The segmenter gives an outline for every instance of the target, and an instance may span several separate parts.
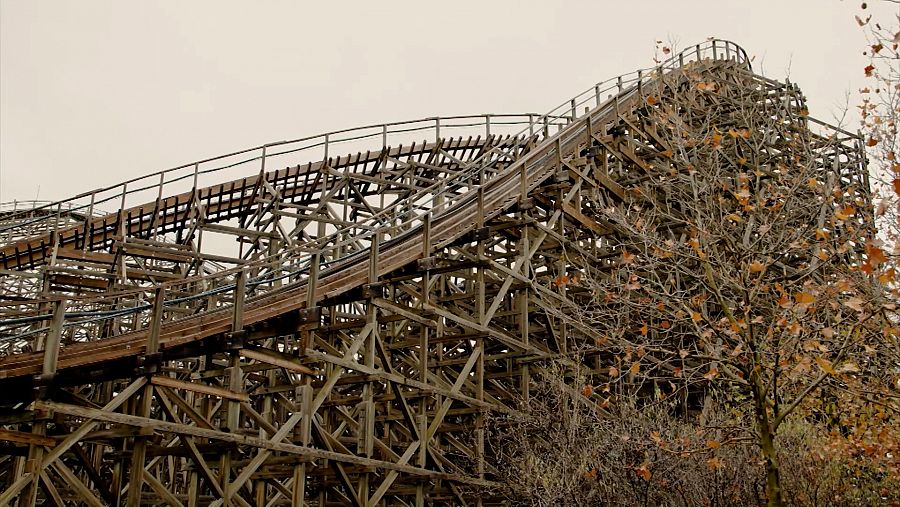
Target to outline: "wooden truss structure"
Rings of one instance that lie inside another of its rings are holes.
[[[541,363],[591,339],[591,332],[558,318],[573,306],[590,304],[590,294],[553,281],[582,271],[612,269],[621,257],[616,236],[625,234],[599,212],[653,194],[654,174],[672,157],[667,126],[655,123],[653,113],[691,73],[722,84],[722,101],[756,101],[774,117],[798,121],[820,145],[823,176],[866,190],[864,158],[858,137],[808,119],[799,89],[753,74],[744,50],[730,42],[715,40],[693,47],[655,68],[604,81],[547,114],[442,118],[361,128],[268,145],[180,167],[47,205],[0,213],[0,505],[250,506],[301,505],[497,505],[492,455],[485,446],[485,416],[513,412],[528,395]]]

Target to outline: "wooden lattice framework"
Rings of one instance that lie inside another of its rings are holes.
[[[350,130],[248,150],[159,173],[27,211],[4,211],[0,230],[0,505],[252,506],[293,505],[496,505],[494,463],[485,443],[485,415],[511,413],[528,394],[541,362],[595,341],[590,331],[559,318],[568,308],[592,304],[589,293],[555,281],[585,270],[613,269],[621,257],[616,225],[603,219],[599,210],[653,197],[654,176],[673,156],[665,129],[651,115],[691,73],[722,84],[716,103],[756,101],[775,118],[798,123],[821,148],[822,178],[866,193],[865,160],[858,137],[808,118],[799,89],[752,74],[745,52],[733,43],[716,40],[693,47],[657,67],[603,82],[547,114],[442,118]],[[268,169],[284,160],[295,160],[281,170]],[[359,146],[366,151],[334,157]],[[224,183],[234,169],[242,176]]]

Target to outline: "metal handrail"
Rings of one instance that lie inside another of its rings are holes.
[[[65,204],[72,210],[90,209],[98,204],[118,199],[122,201],[124,207],[125,196],[179,181],[203,174],[207,174],[258,161],[264,166],[266,158],[324,147],[327,160],[328,148],[336,144],[382,136],[383,147],[388,145],[386,138],[392,134],[422,131],[435,131],[435,138],[440,138],[440,129],[485,125],[488,133],[491,125],[527,125],[517,135],[521,135],[549,125],[560,125],[560,121],[572,121],[578,117],[577,108],[592,99],[599,105],[601,101],[600,95],[612,89],[609,85],[614,83],[619,90],[633,80],[646,80],[646,71],[659,71],[683,65],[687,62],[701,60],[704,55],[711,55],[713,59],[734,60],[750,68],[750,62],[744,49],[729,40],[713,39],[682,51],[659,65],[620,75],[600,82],[543,114],[530,113],[507,115],[486,115],[433,117],[417,120],[384,123],[336,130],[311,136],[273,142],[197,161],[126,180],[116,184],[82,193],[70,198],[59,201],[54,201],[30,210],[49,209]],[[261,154],[232,163],[200,171],[200,165],[223,160],[254,152]],[[268,149],[310,142],[310,144],[267,154]],[[528,118],[528,122],[521,121],[505,122],[495,120],[509,117],[516,118]],[[475,124],[455,125],[454,120],[482,120]],[[167,177],[173,172],[191,170],[173,179]],[[97,199],[99,195],[114,189],[121,189],[113,194]],[[147,181],[136,189],[134,184],[159,177],[159,182]],[[89,198],[91,203],[74,204],[75,200]],[[337,136],[350,133],[355,135],[342,138]],[[0,224],[0,233],[8,228]],[[360,133],[377,129],[367,134]],[[401,126],[407,128],[394,129]]]

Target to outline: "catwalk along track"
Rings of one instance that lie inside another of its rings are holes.
[[[305,505],[491,505],[503,502],[491,449],[485,445],[485,420],[515,413],[538,379],[541,364],[577,348],[595,367],[604,353],[590,328],[563,319],[570,308],[591,304],[591,292],[557,281],[616,269],[629,231],[616,223],[610,210],[634,206],[671,206],[656,185],[660,175],[690,152],[672,148],[676,133],[748,106],[790,126],[807,143],[822,180],[864,193],[868,187],[860,138],[809,117],[799,88],[754,74],[744,49],[728,41],[711,40],[689,48],[655,67],[603,81],[545,114],[459,116],[371,126],[269,144],[159,172],[57,202],[0,204],[0,505],[248,506]],[[767,134],[760,148],[777,154],[790,139]],[[674,106],[687,91],[693,94],[692,112]]]

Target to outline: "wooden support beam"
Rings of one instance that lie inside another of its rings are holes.
[[[151,384],[170,388],[183,390],[217,397],[238,402],[250,400],[249,394],[237,392],[203,383],[185,381],[166,376],[158,375],[150,378]]]

